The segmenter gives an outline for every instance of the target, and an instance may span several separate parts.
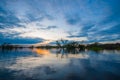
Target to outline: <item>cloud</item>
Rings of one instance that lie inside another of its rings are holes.
[[[76,14],[71,14],[73,15],[66,15],[66,19],[67,23],[71,25],[76,25],[74,24],[80,23],[81,19],[80,20],[80,15]]]
[[[45,30],[49,30],[57,28],[57,26],[49,26],[47,27],[43,27],[39,29]]]
[[[8,27],[15,26],[13,25],[21,26],[19,24],[20,20],[10,11],[7,10],[6,7],[2,6],[0,6],[0,28]]]
[[[5,42],[15,44],[32,44],[39,43],[44,41],[44,39],[40,38],[33,38],[35,39],[27,38],[19,38],[21,37],[15,38],[3,38],[2,36],[0,43],[1,44]]]
[[[34,21],[36,22],[26,23],[28,24],[21,24],[25,26],[20,27],[16,26],[15,26],[11,28],[8,28],[0,29],[0,32],[2,36],[1,38],[4,37],[9,38],[7,37],[11,37],[8,39],[12,38],[11,39],[13,38],[17,40],[17,39],[17,38],[28,39],[28,38],[34,40],[38,39],[41,38],[39,39],[49,40],[53,40],[62,39],[60,38],[66,35],[63,30],[59,30],[59,33],[57,29],[54,29],[58,27],[56,26],[48,26],[48,27],[41,25],[41,26],[37,24],[41,22],[37,21]],[[40,28],[42,28],[43,26],[44,30]],[[20,39],[18,39],[18,40],[22,40]],[[21,42],[22,44],[22,41]]]
[[[99,0],[101,1],[95,0],[75,0],[74,2],[71,0],[23,0],[18,0],[12,1],[6,0],[2,0],[0,4],[0,39],[4,38],[5,42],[9,37],[9,41],[14,42],[16,42],[15,41],[11,39],[15,39],[18,41],[22,43],[22,39],[29,43],[28,39],[31,39],[31,43],[37,41],[41,39],[46,40],[57,40],[63,38],[63,39],[74,40],[85,40],[88,42],[104,41],[115,40],[119,40],[120,28],[119,30],[120,24],[119,25],[120,19],[120,15],[119,0]],[[109,36],[111,35],[112,37]]]

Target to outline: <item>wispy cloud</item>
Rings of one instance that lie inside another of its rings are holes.
[[[0,5],[0,39],[4,38],[4,41],[8,41],[8,40],[14,43],[15,41],[16,40],[22,43],[22,39],[25,40],[31,39],[31,42],[34,42],[39,41],[35,39],[44,40],[54,40],[52,41],[59,39],[64,38],[62,39],[67,39],[72,40],[70,39],[77,40],[85,40],[88,42],[105,41],[115,40],[119,40],[120,29],[119,25],[120,19],[120,10],[119,5],[120,1],[118,0],[99,0],[101,1],[95,0],[74,0],[76,1],[68,0],[19,0],[11,1],[7,0],[1,0]],[[108,37],[111,35],[112,37]],[[116,35],[116,36],[112,36],[114,35]],[[1,40],[0,41],[2,44]]]
[[[39,28],[43,30],[48,30],[57,28],[57,26],[47,26],[49,27],[45,27]]]

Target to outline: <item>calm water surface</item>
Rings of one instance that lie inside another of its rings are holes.
[[[0,80],[120,80],[120,51],[113,50],[109,51],[106,50],[98,52],[92,51],[75,51],[69,52],[63,49],[49,49],[51,50],[43,49],[20,49],[16,50],[0,50]]]

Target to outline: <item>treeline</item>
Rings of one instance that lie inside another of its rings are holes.
[[[106,50],[104,49],[109,50],[120,50],[120,43],[111,43],[107,44],[109,43],[105,44],[100,43],[96,42],[91,44],[84,44],[80,42],[74,41],[60,40],[58,41],[56,41],[56,45],[52,46],[54,45],[49,45],[39,46],[35,47],[35,46],[24,47],[19,45],[14,45],[7,43],[2,44],[0,47],[0,49],[10,49],[25,48],[32,48],[30,49],[35,48],[43,48],[47,49],[54,48],[66,48],[67,50],[71,50],[76,48],[80,50],[86,50],[84,49],[91,50],[97,50],[95,51],[100,50]]]
[[[82,50],[86,49],[85,48],[85,45],[78,43],[80,42],[73,41],[69,42],[68,40],[58,40],[60,41],[56,41],[56,45],[52,46],[54,45],[50,45],[40,46],[34,47],[37,48],[48,48],[46,49],[55,48],[62,48],[71,49],[78,48]]]
[[[83,44],[83,42],[72,41],[64,40],[58,40],[60,41],[56,41],[56,45],[52,46],[51,45],[41,46],[36,47],[39,48],[49,48],[47,49],[52,48],[65,48],[69,50],[70,49],[78,48],[80,50],[86,50],[84,49],[93,50],[97,50],[95,51],[100,50],[106,50],[104,49],[109,50],[120,50],[120,43],[108,43],[104,44],[96,42],[91,44]]]
[[[0,49],[5,50],[3,49],[11,50],[21,48],[25,48],[23,46],[17,45],[13,45],[9,43],[4,43],[0,45]]]
[[[99,43],[95,42],[97,43],[89,44],[87,45],[86,48],[92,50],[105,50],[103,49],[110,50],[116,50],[114,49],[119,50],[120,50],[120,43],[111,43],[107,44],[109,43],[103,44]]]

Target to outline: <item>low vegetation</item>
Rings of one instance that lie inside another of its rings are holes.
[[[62,40],[58,40],[60,41],[56,41],[56,45],[52,46],[54,45],[37,46],[38,47],[31,46],[27,47],[28,48],[32,48],[30,49],[35,48],[43,48],[47,49],[56,48],[64,48],[69,51],[73,50],[77,48],[79,50],[86,50],[84,49],[97,51],[104,50],[120,50],[120,43],[102,44],[97,42],[90,44],[84,44],[80,42],[74,41]],[[20,48],[21,48],[27,48],[25,47],[17,45],[13,45],[8,43],[3,43],[0,47],[0,49],[8,49],[8,50]]]

